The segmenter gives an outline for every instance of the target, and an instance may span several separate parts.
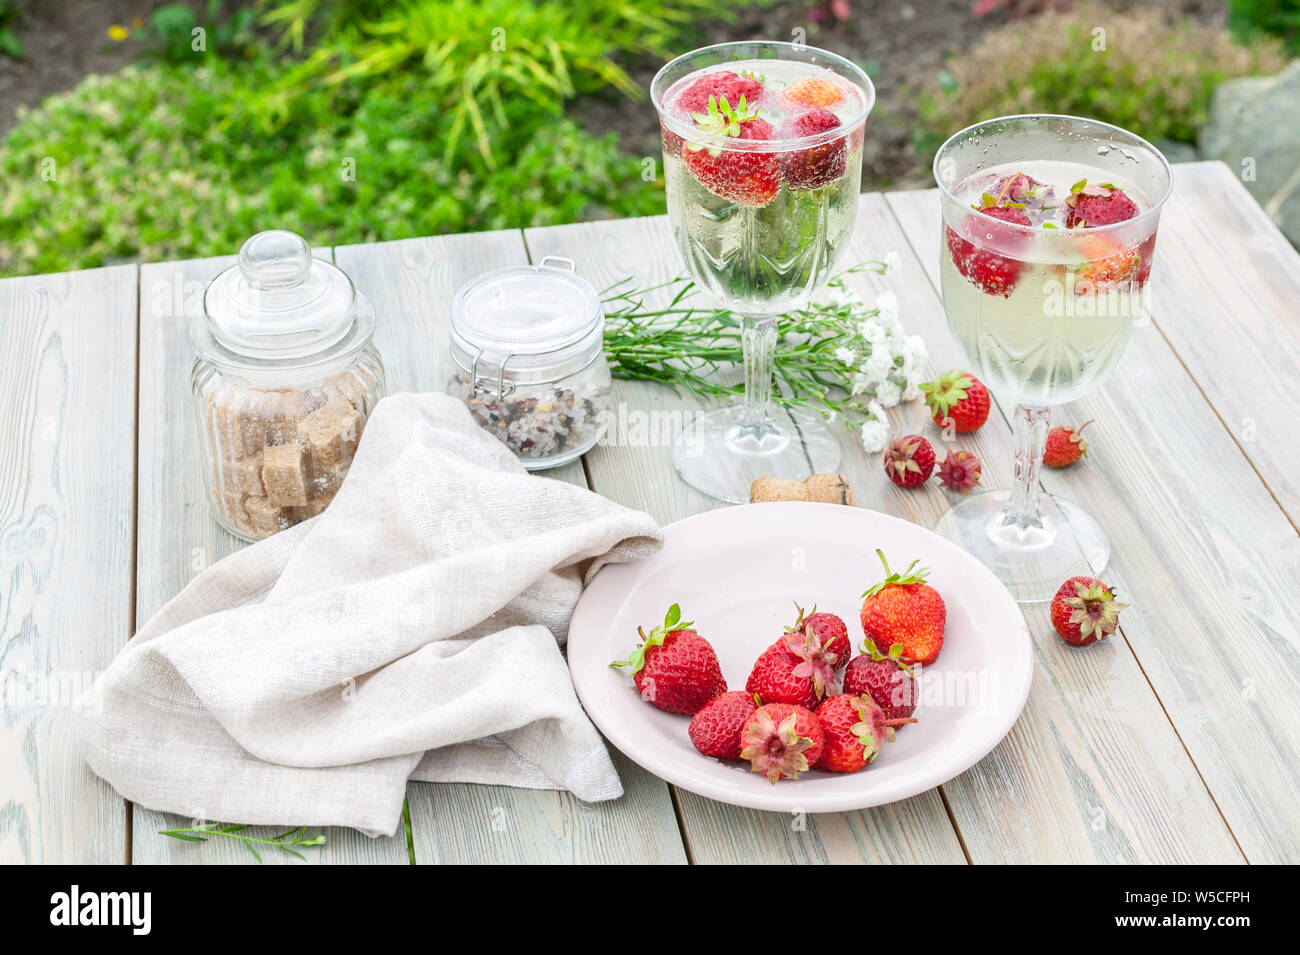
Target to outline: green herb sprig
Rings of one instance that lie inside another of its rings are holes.
[[[223,825],[217,822],[193,827],[162,830],[159,834],[181,841],[202,843],[208,841],[208,837],[215,836],[237,840],[249,850],[260,864],[263,860],[255,845],[273,847],[305,861],[306,857],[294,847],[320,847],[327,842],[323,833],[307,838],[305,825],[269,838],[261,838],[242,834],[249,826],[241,824]]]

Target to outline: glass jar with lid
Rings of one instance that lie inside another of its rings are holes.
[[[374,309],[342,270],[313,256],[307,242],[292,232],[278,230],[259,233],[243,243],[237,264],[220,273],[205,290],[202,313],[191,318],[190,333],[197,355],[191,379],[202,449],[205,484],[215,518],[232,533],[246,540],[262,539],[322,512],[333,498],[349,468],[367,418],[385,391],[385,369],[372,341],[375,323]]]
[[[464,401],[478,424],[507,445],[530,471],[570,463],[595,445],[608,427],[612,416],[611,373],[603,351],[604,314],[597,290],[576,274],[573,260],[549,255],[540,264],[505,268],[481,275],[461,288],[454,299],[450,323],[450,346],[455,369],[447,390]]]

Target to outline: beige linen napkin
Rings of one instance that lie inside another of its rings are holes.
[[[573,608],[586,581],[605,563],[633,560],[655,553],[663,541],[654,520],[576,486],[527,474],[507,449],[477,426],[462,403],[448,396],[401,394],[382,400],[369,420],[349,476],[329,509],[319,517],[240,551],[198,576],[136,635],[96,684],[79,718],[79,738],[90,766],[127,798],[148,807],[206,820],[283,825],[347,825],[371,834],[396,833],[407,779],[567,789],[588,802],[614,798],[623,791],[602,740],[578,704],[561,651]]]

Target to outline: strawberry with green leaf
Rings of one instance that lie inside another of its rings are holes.
[[[626,660],[612,662],[611,667],[628,667],[637,688],[645,700],[660,709],[670,712],[693,715],[709,702],[727,690],[716,654],[709,642],[697,633],[690,622],[682,622],[680,606],[675,604],[668,609],[663,625],[646,634],[643,628],[637,629],[642,641]]]
[[[714,142],[688,142],[683,147],[682,158],[693,176],[713,193],[742,205],[759,207],[768,205],[775,197],[780,187],[780,159],[776,153],[739,147],[727,148]],[[771,124],[761,118],[761,108],[750,105],[743,95],[734,107],[727,97],[709,96],[707,112],[692,114],[698,130],[714,137],[744,141],[769,141],[775,135]]]
[[[946,622],[946,608],[942,597],[926,581],[929,570],[916,568],[916,559],[902,574],[891,571],[882,551],[876,550],[885,571],[885,578],[865,592],[860,618],[864,632],[877,646],[893,648],[895,644],[902,645],[897,658],[905,663],[930,665],[936,659],[942,647]]]
[[[954,430],[959,433],[971,432],[982,426],[987,420],[991,405],[990,395],[985,385],[969,371],[950,370],[943,373],[933,381],[924,383],[919,386],[936,425],[942,428],[946,427],[950,418]]]
[[[1121,189],[1110,183],[1095,185],[1084,179],[1071,186],[1070,196],[1066,199],[1067,211],[1065,223],[1067,228],[1095,227],[1116,224],[1136,217],[1140,213],[1137,204]]]

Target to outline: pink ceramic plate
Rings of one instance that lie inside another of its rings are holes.
[[[847,811],[888,803],[924,792],[960,774],[981,759],[1010,731],[1027,699],[1033,671],[1032,643],[1019,607],[995,576],[959,547],[910,522],[865,509],[814,503],[771,503],[727,508],[697,515],[665,528],[666,547],[643,562],[605,567],[590,584],[579,603],[570,630],[568,655],[575,686],[587,713],[612,744],[656,776],[703,796],[744,807],[785,812]],[[923,672],[918,723],[903,728],[872,765],[854,774],[836,774],[818,770],[772,785],[743,763],[725,763],[699,755],[687,737],[688,717],[661,712],[642,700],[628,676],[608,663],[626,657],[637,641],[637,626],[657,627],[674,601],[716,649],[730,689],[742,689],[754,660],[795,618],[795,602],[844,617],[857,654],[864,636],[858,621],[860,594],[884,576],[875,549],[880,547],[896,571],[919,557],[947,605],[947,627],[942,655]]]

